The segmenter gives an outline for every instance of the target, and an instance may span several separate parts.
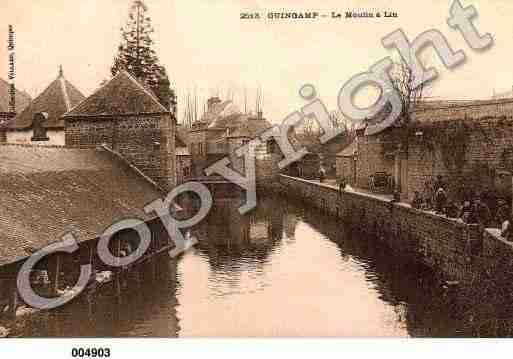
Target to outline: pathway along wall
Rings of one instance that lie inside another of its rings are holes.
[[[482,233],[477,225],[470,225],[456,219],[452,219],[429,212],[414,209],[403,203],[395,203],[377,196],[345,190],[341,195],[336,187],[329,185],[280,174],[281,189],[290,197],[299,199],[324,211],[328,214],[339,217],[345,222],[358,226],[358,229],[371,235],[377,240],[382,241],[395,252],[421,262],[438,271],[447,279],[469,281],[480,271],[492,266],[499,250],[503,255],[505,251],[513,259],[513,246],[497,236],[492,236],[490,229]]]

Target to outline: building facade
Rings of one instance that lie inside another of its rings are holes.
[[[126,71],[122,71],[105,85],[69,112],[62,118],[66,121],[65,132],[65,146],[72,148],[93,148],[103,144],[119,154],[165,190],[171,190],[176,184],[176,157],[175,152],[176,122],[174,116],[164,107],[160,103],[154,95]]]
[[[179,129],[176,132],[175,146],[176,160],[176,179],[178,185],[186,182],[192,178],[192,157],[188,147],[188,137],[186,131]]]

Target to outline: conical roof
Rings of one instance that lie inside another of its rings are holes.
[[[9,100],[10,96],[9,91],[9,83],[3,79],[0,78],[0,112],[9,112]],[[19,113],[29,105],[31,99],[30,95],[23,91],[16,89],[15,94],[16,108],[16,112]]]
[[[147,89],[134,77],[125,71],[120,71],[116,76],[90,96],[75,107],[64,116],[67,117],[87,117],[117,115],[127,115],[146,114],[165,113],[169,112],[158,100],[152,92]]]
[[[11,121],[6,125],[11,129],[26,129],[32,126],[34,114],[41,112],[48,112],[48,120],[44,122],[43,126],[47,128],[64,128],[64,122],[60,117],[67,112],[75,105],[85,99],[85,96],[69,82],[65,78],[61,69],[57,78],[35,99],[20,113]]]

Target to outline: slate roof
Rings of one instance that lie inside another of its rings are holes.
[[[148,203],[162,196],[158,188],[112,153],[103,148],[93,149],[72,149],[60,147],[0,144],[0,265],[15,262],[28,256],[27,248],[39,249],[49,244],[60,240],[68,231],[72,231],[78,241],[97,238],[105,229],[116,221],[125,218],[139,218],[147,221],[152,218],[142,210]]]
[[[236,112],[237,113],[232,113],[228,115],[224,115],[220,116],[213,121],[208,127],[208,129],[220,129],[222,130],[227,128],[231,128],[238,127],[241,123],[247,119],[247,115],[246,115]]]
[[[153,114],[164,113],[170,113],[164,106],[163,107],[153,93],[145,88],[136,78],[125,71],[120,71],[117,75],[86,99],[77,105],[70,111],[63,116],[68,117],[86,117],[120,115]]]
[[[7,128],[13,130],[20,130],[32,128],[34,114],[40,112],[44,112],[48,113],[48,119],[43,123],[43,127],[55,129],[63,129],[65,125],[64,120],[60,117],[81,101],[85,99],[84,95],[69,82],[64,77],[61,71],[59,76],[37,97],[20,113],[13,119],[7,123]]]
[[[9,101],[10,97],[9,92],[9,83],[0,77],[0,112],[9,112]],[[19,113],[29,105],[31,99],[30,95],[23,91],[16,89],[15,94],[16,108],[16,112]]]

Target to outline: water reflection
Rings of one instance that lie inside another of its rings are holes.
[[[249,215],[243,217],[237,213],[238,204],[230,200],[218,201],[211,216],[195,230],[200,242],[195,252],[187,255],[179,265],[178,310],[182,336],[401,336],[434,334],[431,330],[424,333],[411,324],[410,308],[425,300],[418,289],[433,281],[430,274],[392,256],[389,251],[362,237],[353,237],[340,222],[297,204],[292,204],[281,198],[261,198],[257,209]],[[406,275],[404,264],[410,265]]]
[[[116,298],[104,297],[92,302],[84,299],[55,312],[38,315],[20,325],[19,331],[22,336],[155,336],[163,337],[238,336],[459,336],[459,321],[452,317],[446,293],[442,291],[431,272],[397,256],[374,240],[351,231],[338,220],[283,198],[259,198],[258,209],[243,217],[237,210],[240,204],[233,198],[218,198],[208,218],[192,230],[200,241],[195,249],[183,256],[177,263],[163,258],[157,266],[158,279],[149,279],[139,287],[129,288],[119,304]]]
[[[138,284],[128,276],[121,298],[113,297],[108,288],[99,296],[85,296],[57,310],[49,312],[41,312],[18,321],[14,335],[28,337],[115,337],[142,336],[177,337],[179,330],[178,319],[176,313],[176,262],[172,262],[167,258],[163,257],[156,260],[156,278],[151,277],[149,265],[139,268],[139,273],[141,280]]]

